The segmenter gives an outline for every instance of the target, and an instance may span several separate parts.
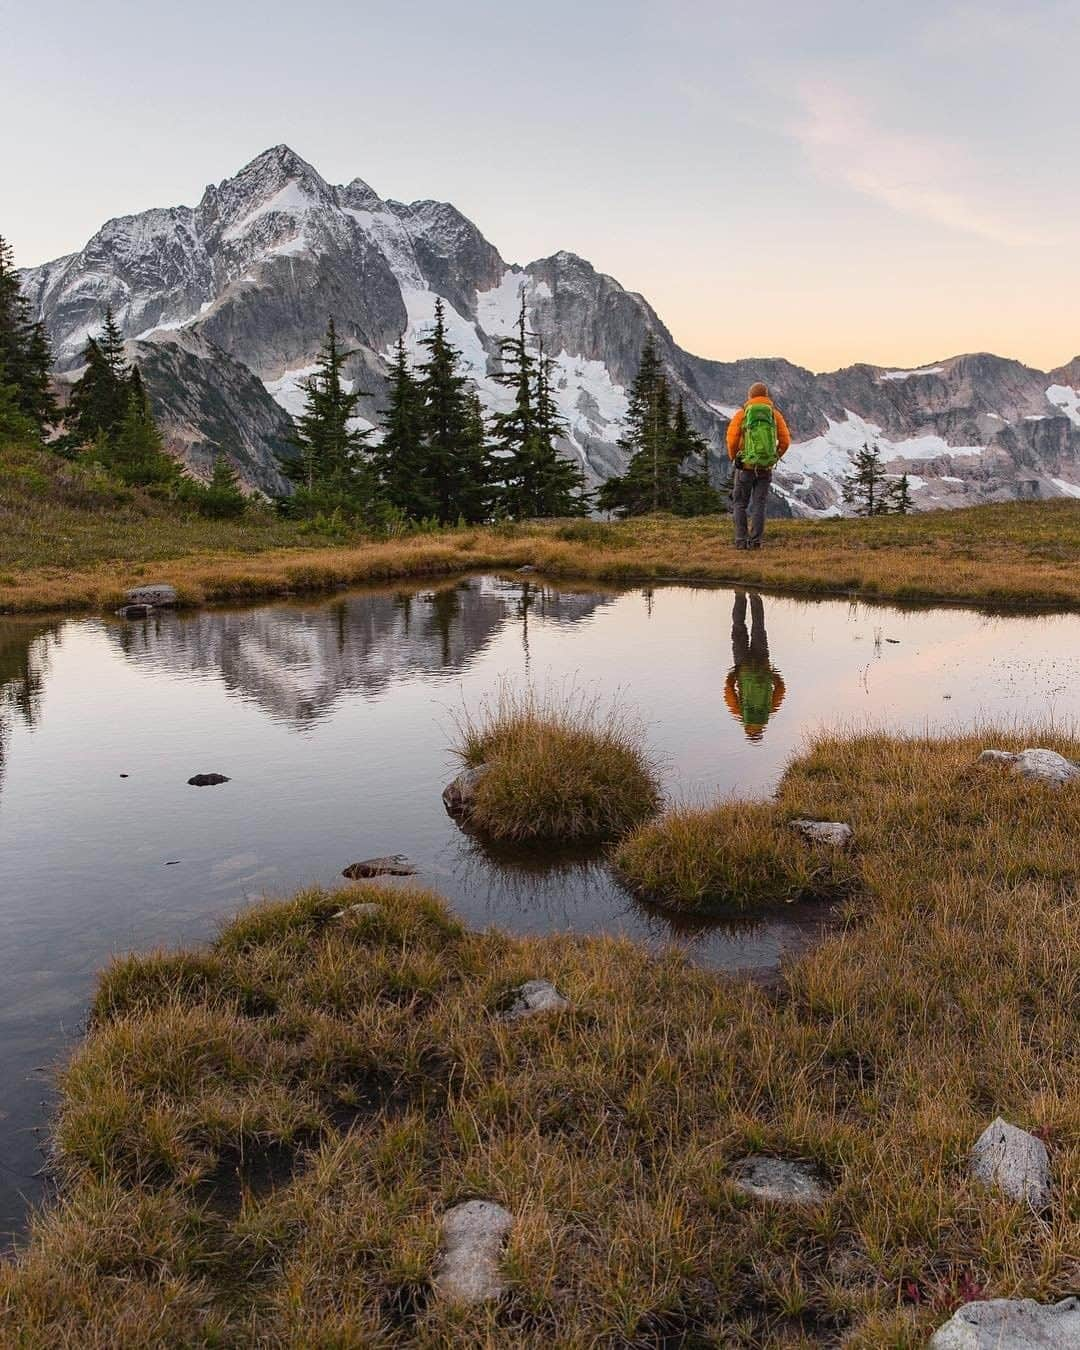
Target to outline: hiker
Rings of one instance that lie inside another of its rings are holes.
[[[766,506],[774,467],[789,447],[791,438],[785,419],[775,406],[764,383],[757,382],[750,386],[747,403],[731,419],[727,431],[728,455],[735,465],[732,497],[735,527],[735,547],[740,550],[761,548],[764,532]]]
[[[733,667],[727,678],[724,694],[726,704],[734,717],[742,722],[748,741],[757,742],[763,738],[765,727],[771,715],[780,707],[786,691],[784,682],[779,672],[771,666],[762,597],[754,592],[749,598],[753,628],[748,634],[746,622],[747,592],[737,590],[733,607],[732,626]]]

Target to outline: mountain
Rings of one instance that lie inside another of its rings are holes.
[[[916,505],[929,508],[1019,497],[1080,496],[1080,358],[1050,373],[987,354],[959,356],[913,371],[863,365],[819,375],[778,359],[715,362],[682,351],[647,302],[569,251],[517,267],[507,263],[474,225],[449,203],[385,201],[361,179],[335,187],[285,145],[265,151],[232,178],[206,189],[198,206],[157,209],[109,221],[82,251],[21,273],[25,292],[50,332],[60,370],[76,373],[85,343],[110,303],[145,377],[170,449],[204,476],[218,448],[225,449],[248,485],[273,494],[283,488],[277,457],[288,449],[289,415],[298,411],[330,314],[355,352],[347,373],[367,395],[359,405],[365,422],[375,424],[384,389],[388,354],[402,332],[412,352],[431,324],[437,296],[446,301],[449,332],[488,408],[506,407],[509,392],[495,382],[500,338],[511,332],[523,293],[531,327],[557,362],[555,393],[569,428],[564,451],[580,459],[593,483],[625,467],[618,442],[643,341],[651,330],[692,419],[722,462],[724,428],[752,380],[766,379],[787,413],[797,440],[775,481],[777,509],[800,515],[835,514],[850,452],[868,441],[878,444],[891,471],[909,471]]]

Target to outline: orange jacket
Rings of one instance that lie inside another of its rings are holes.
[[[735,461],[742,449],[742,433],[745,408],[740,408],[735,414],[728,425],[726,437],[729,459]],[[753,403],[770,404],[774,410],[777,432],[778,452],[781,457],[785,454],[792,442],[788,426],[782,414],[769,397],[760,396],[749,401]]]
[[[729,710],[737,720],[742,720],[742,706],[737,686],[738,670],[734,668],[727,676],[724,693],[725,702]],[[782,703],[786,693],[786,687],[782,678],[778,671],[773,670],[773,692],[771,704],[771,710],[774,714]]]

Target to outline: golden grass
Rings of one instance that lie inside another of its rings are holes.
[[[457,755],[467,767],[486,765],[489,770],[479,783],[467,827],[485,840],[506,844],[607,842],[631,829],[656,810],[660,802],[659,779],[644,747],[644,730],[617,706],[602,712],[596,699],[573,689],[518,693],[504,685],[493,703],[484,704],[477,715],[465,713],[459,718]]]
[[[661,516],[616,523],[577,521],[469,528],[379,540],[347,538],[332,545],[262,511],[239,523],[206,521],[130,492],[120,501],[114,489],[61,479],[72,470],[54,456],[19,452],[27,462],[10,467],[11,450],[0,453],[0,612],[114,608],[127,587],[149,579],[171,581],[187,603],[247,599],[400,578],[532,565],[550,576],[627,582],[663,578],[714,581],[811,593],[849,593],[878,598],[963,601],[986,605],[1080,606],[1080,502],[1017,503],[871,520],[770,521],[766,549],[748,554],[732,550],[730,520],[722,517],[687,520]]]
[[[836,932],[785,970],[780,988],[770,990],[696,969],[675,953],[655,959],[627,941],[462,932],[435,897],[418,890],[313,891],[242,914],[207,951],[120,959],[102,978],[89,1037],[64,1075],[55,1132],[61,1201],[35,1218],[27,1250],[0,1271],[0,1342],[27,1347],[265,1346],[598,1347],[701,1345],[915,1350],[971,1294],[1060,1298],[1080,1282],[1080,908],[1077,904],[1080,790],[1051,791],[974,760],[985,744],[1022,747],[1015,735],[935,741],[866,736],[823,739],[789,768],[778,798],[783,813],[851,821],[857,835],[860,896]],[[449,1204],[477,1195],[503,1202],[516,1218],[503,1266],[510,1288],[502,1304],[468,1312],[447,1307],[432,1294],[440,1215]],[[970,1144],[998,1112],[1047,1139],[1055,1181],[1052,1207],[1038,1218],[967,1180]],[[814,1160],[834,1189],[821,1207],[796,1212],[744,1198],[729,1182],[730,1163],[749,1151]],[[532,977],[551,979],[574,1003],[572,1013],[513,1024],[496,1017],[513,985]],[[375,917],[332,920],[343,898],[381,904]],[[1080,745],[1041,737],[1075,758]]]
[[[806,842],[791,827],[788,819],[774,803],[726,802],[713,807],[675,807],[658,819],[644,823],[619,843],[611,857],[618,876],[631,891],[649,901],[698,914],[732,912],[808,899],[836,897],[853,882],[854,864],[842,850]]]

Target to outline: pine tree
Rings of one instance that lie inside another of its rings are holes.
[[[95,440],[93,456],[125,483],[140,486],[170,486],[178,482],[179,472],[176,462],[165,452],[162,438],[146,395],[131,391],[128,396],[124,414],[118,428],[111,433],[102,428]]]
[[[443,523],[454,522],[460,517],[472,522],[483,519],[483,514],[476,514],[477,490],[475,475],[485,470],[484,463],[477,463],[478,451],[470,426],[468,382],[458,371],[460,355],[447,338],[444,306],[441,298],[436,300],[434,328],[420,342],[429,355],[419,368],[419,388],[423,405],[423,432],[422,451],[423,475],[429,485],[435,508],[434,514]]]
[[[299,463],[294,459],[282,460],[283,471],[309,494],[328,491],[343,500],[351,498],[356,505],[368,504],[374,494],[374,481],[363,454],[370,432],[350,426],[364,392],[358,389],[348,393],[343,378],[343,366],[354,353],[341,347],[332,317],[319,355],[316,372],[304,383],[306,398],[305,410],[298,419],[293,441],[299,452]]]
[[[906,515],[913,510],[913,502],[911,496],[908,476],[905,472],[888,488],[887,499],[887,510],[891,513]]]
[[[552,374],[556,363],[545,354],[541,340],[538,354],[534,405],[536,426],[534,459],[538,488],[533,514],[540,517],[579,516],[588,514],[589,498],[584,471],[578,463],[560,454],[557,447],[558,440],[565,437],[567,427],[552,394]]]
[[[135,368],[129,368],[123,356],[123,342],[110,309],[106,311],[105,321],[100,336],[89,338],[83,354],[85,365],[83,374],[74,386],[66,413],[67,440],[75,446],[93,444],[102,431],[109,437],[118,434],[133,396],[137,404],[144,399],[143,383]]]
[[[673,507],[676,513],[683,516],[694,516],[719,513],[723,504],[720,492],[711,486],[709,476],[708,444],[704,437],[692,427],[687,416],[683,400],[679,397],[672,426],[668,459],[677,469],[679,477]]]
[[[868,517],[882,513],[889,508],[885,485],[887,477],[877,447],[866,444],[855,454],[850,472],[843,481],[842,493],[844,504],[854,508],[855,514]]]
[[[438,514],[438,503],[430,476],[425,473],[424,452],[424,410],[421,392],[409,362],[404,336],[399,336],[389,379],[389,403],[380,415],[383,432],[382,441],[370,451],[372,460],[387,501],[410,519],[428,519]]]
[[[125,359],[123,338],[110,304],[106,308],[101,332],[97,340],[102,355],[114,378],[119,385],[127,384],[132,376]]]
[[[247,501],[241,489],[238,475],[224,451],[219,450],[215,458],[210,482],[197,500],[198,509],[205,515],[216,518],[233,518],[242,515],[246,509]]]
[[[515,336],[500,340],[501,368],[495,379],[514,392],[513,404],[507,411],[494,414],[492,422],[493,457],[497,463],[500,513],[516,520],[534,515],[533,506],[538,491],[534,464],[537,430],[534,403],[535,362],[527,343],[525,298],[522,289]]]
[[[643,514],[662,509],[673,509],[678,489],[678,464],[673,461],[671,443],[671,407],[668,383],[653,336],[650,332],[646,337],[637,374],[630,390],[626,434],[619,440],[619,446],[628,457],[627,471],[611,478],[601,486],[597,496],[597,505],[623,516]]]
[[[50,381],[52,359],[48,341],[43,324],[32,322],[29,300],[22,294],[10,246],[0,236],[0,383],[9,388],[5,398],[31,424],[27,432],[24,420],[19,425],[23,428],[18,434],[25,439],[41,438],[58,419]]]

